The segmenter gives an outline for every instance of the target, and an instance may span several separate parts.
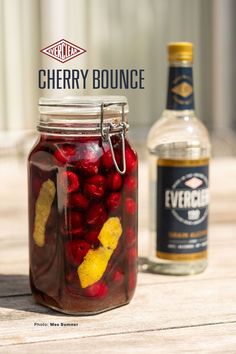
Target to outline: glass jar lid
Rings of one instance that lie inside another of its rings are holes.
[[[87,134],[100,134],[102,129],[108,126],[111,132],[117,132],[124,128],[124,124],[119,123],[125,123],[126,131],[128,128],[127,116],[128,110],[128,103],[126,97],[122,96],[74,96],[76,97],[54,98],[39,98],[39,106],[40,118],[38,126],[38,130],[50,134]]]
[[[128,114],[128,103],[126,97],[122,96],[70,96],[72,97],[56,98],[39,98],[39,110],[40,114],[60,115],[77,116],[93,116],[95,117],[100,114],[101,110],[102,104],[104,108],[104,115],[116,115],[122,113],[122,107],[124,107],[124,113]]]

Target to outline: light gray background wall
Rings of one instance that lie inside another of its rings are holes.
[[[68,93],[41,91],[37,90],[37,73],[39,68],[145,68],[145,90],[136,91],[132,90],[121,91],[103,90],[99,92],[68,92],[72,94],[123,94],[127,96],[130,104],[130,121],[133,126],[147,129],[161,113],[165,106],[166,96],[167,65],[166,60],[166,44],[170,41],[193,41],[195,46],[195,66],[194,71],[196,106],[198,114],[211,130],[222,133],[231,131],[236,128],[235,117],[235,66],[234,62],[236,48],[235,37],[235,22],[233,17],[236,12],[236,2],[231,0],[90,0],[0,0],[0,45],[2,49],[0,57],[0,127],[4,130],[17,130],[27,128],[34,128],[37,117],[37,101],[39,96],[63,95]],[[61,38],[65,38],[87,49],[87,53],[65,64],[61,64],[38,51]]]

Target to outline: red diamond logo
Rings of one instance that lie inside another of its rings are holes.
[[[86,52],[86,50],[66,40],[63,39],[41,50],[41,52],[63,63],[64,63]]]

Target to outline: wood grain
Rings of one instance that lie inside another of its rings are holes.
[[[150,331],[143,330],[133,333],[133,332],[105,335],[99,335],[83,337],[79,339],[66,339],[46,342],[8,346],[1,350],[0,346],[0,353],[7,354],[15,353],[20,354],[38,354],[47,353],[51,354],[66,353],[81,353],[106,354],[135,353],[146,354],[150,353],[167,354],[205,354],[214,353],[220,354],[224,353],[231,354],[235,354],[236,342],[236,328],[235,323],[228,323],[226,324],[218,324],[177,328],[171,328],[164,330],[154,329]]]
[[[28,278],[27,198],[26,193],[26,170],[24,164],[13,159],[7,162],[6,168],[0,170],[0,182],[3,177],[5,182],[0,184],[0,349],[0,353],[73,353],[77,352],[88,353],[171,353],[236,353],[236,225],[236,168],[235,159],[213,161],[211,169],[214,179],[212,177],[212,199],[210,232],[209,265],[204,273],[194,276],[181,277],[173,276],[169,277],[145,273],[139,273],[137,290],[131,303],[127,306],[95,316],[88,317],[68,316],[58,313],[34,303],[30,294]],[[140,178],[142,182],[139,242],[139,256],[146,257],[148,253],[148,216],[147,188],[147,165],[141,162]],[[50,326],[50,323],[62,323],[67,324],[75,324],[78,326]],[[14,172],[8,175],[9,168]],[[47,326],[41,326],[44,322]]]
[[[5,297],[0,299],[0,316],[1,320],[0,327],[0,345],[5,345],[21,343],[39,342],[53,339],[72,338],[79,338],[89,335],[103,335],[136,332],[144,330],[161,330],[174,327],[197,326],[205,325],[213,323],[223,323],[236,322],[235,281],[236,283],[236,277],[229,279],[211,279],[210,284],[208,279],[199,281],[191,280],[187,281],[183,278],[182,282],[177,282],[157,284],[147,284],[138,287],[133,301],[127,306],[95,316],[89,317],[83,317],[65,316],[45,308],[37,305],[32,302],[31,296]],[[51,321],[62,322],[71,322],[78,323],[78,327],[72,328],[54,328],[47,325],[47,328],[34,326],[35,322],[41,322],[50,323]],[[94,324],[99,323],[99,326]]]

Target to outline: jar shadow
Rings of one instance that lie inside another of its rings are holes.
[[[0,274],[0,308],[4,308],[9,309],[25,312],[44,314],[56,316],[66,316],[52,310],[48,308],[35,303],[32,297],[31,291],[29,283],[29,276],[25,275],[17,274]],[[8,315],[7,311],[5,314],[1,314],[1,319],[18,319],[23,318],[22,314],[12,314],[11,311]]]

